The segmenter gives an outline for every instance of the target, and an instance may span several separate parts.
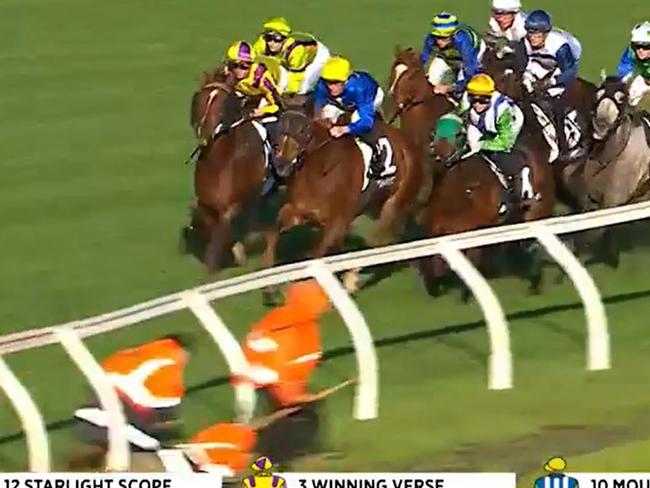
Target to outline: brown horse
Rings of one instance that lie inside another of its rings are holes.
[[[424,224],[430,237],[435,237],[509,223],[534,220],[551,216],[555,202],[555,190],[553,173],[548,163],[548,148],[537,132],[524,125],[517,147],[526,165],[531,168],[533,193],[537,196],[525,206],[511,204],[508,211],[503,202],[509,200],[508,192],[490,163],[483,155],[477,154],[458,160],[444,174],[439,183],[435,186],[425,213]],[[461,118],[452,118],[455,128],[450,135],[434,139],[431,152],[441,162],[460,153],[464,144],[465,131]],[[446,265],[440,257],[420,261],[420,268],[428,288],[433,292],[447,269]],[[541,283],[541,261],[535,252],[533,266],[527,270],[531,283],[531,290],[537,291]],[[482,248],[473,248],[466,251],[467,257],[477,265],[482,264]]]
[[[199,139],[201,148],[194,172],[195,202],[191,224],[183,230],[186,250],[193,249],[200,254],[210,273],[215,274],[220,268],[227,248],[235,243],[232,249],[236,262],[241,265],[245,260],[244,245],[234,238],[231,229],[234,219],[252,207],[260,195],[266,172],[265,150],[261,136],[251,120],[244,118],[248,108],[257,104],[260,100],[241,100],[235,96],[233,88],[234,81],[218,69],[213,75],[205,75],[201,86],[192,99],[191,124]],[[227,116],[237,121],[228,130],[214,135],[221,122],[225,111],[235,111]]]
[[[535,96],[528,95],[522,84],[522,74],[525,67],[520,51],[520,47],[515,44],[511,44],[498,48],[494,47],[487,49],[482,58],[482,69],[495,80],[498,90],[514,99],[526,113],[528,119],[538,120],[533,110],[533,104],[543,107],[548,101]],[[593,112],[596,100],[596,85],[582,78],[578,78],[568,86],[560,102],[576,110],[583,139],[582,144],[586,152],[592,149],[593,143]],[[574,211],[582,211],[580,203],[586,198],[585,187],[576,175],[584,163],[585,156],[572,161],[554,161],[553,168],[555,173],[558,195],[562,202]],[[537,122],[538,132],[542,130]]]
[[[314,224],[323,231],[311,254],[317,258],[342,245],[351,224],[360,213],[375,210],[379,213],[377,225],[370,242],[374,245],[382,244],[401,234],[408,214],[414,209],[418,192],[422,183],[422,160],[417,157],[411,142],[401,130],[393,128],[378,119],[375,123],[390,142],[393,152],[393,163],[397,168],[394,184],[384,187],[374,182],[363,192],[365,165],[363,155],[354,138],[348,135],[334,140],[330,137],[327,125],[321,121],[313,121],[304,110],[292,109],[283,112],[280,118],[278,132],[278,144],[274,153],[274,160],[278,172],[288,178],[285,203],[279,213],[276,229],[269,233],[264,258],[265,265],[269,267],[275,263],[276,248],[281,233],[293,227],[305,224]]]

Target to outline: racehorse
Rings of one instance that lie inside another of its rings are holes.
[[[650,134],[650,127],[635,114],[629,103],[627,85],[615,76],[606,78],[598,90],[593,123],[595,137],[598,142],[597,147],[592,156],[586,163],[584,172],[590,201],[599,208],[612,207],[629,203],[647,196],[650,180],[650,146],[648,138]]]
[[[431,139],[431,135],[439,118],[454,108],[456,102],[444,95],[434,94],[431,86],[421,65],[419,53],[412,48],[402,49],[396,46],[389,79],[389,92],[392,97],[395,107],[395,112],[390,121],[399,118],[400,128],[404,130],[412,140],[417,150],[426,158]],[[428,181],[433,184],[440,175],[434,171]],[[424,170],[433,169],[427,165]]]
[[[264,143],[255,122],[245,115],[248,109],[259,103],[259,99],[240,100],[234,93],[234,81],[218,69],[214,74],[204,76],[201,86],[192,98],[191,123],[198,137],[200,150],[194,173],[195,201],[190,225],[182,230],[186,249],[197,249],[211,274],[215,274],[220,268],[227,248],[234,243],[232,249],[236,262],[242,266],[246,258],[243,243],[233,238],[231,227],[235,218],[244,214],[251,208],[260,195],[266,172],[266,163]],[[227,131],[217,131],[224,116],[235,121]]]
[[[402,50],[396,46],[390,73],[389,84],[389,93],[393,98],[396,109],[393,119],[399,117],[400,121],[400,127],[408,133],[418,148],[428,147],[431,134],[438,119],[443,115],[453,109],[454,103],[447,96],[435,94],[421,65],[419,53],[412,48]]]
[[[327,123],[310,118],[304,109],[293,108],[283,112],[280,117],[278,131],[278,141],[273,158],[278,173],[287,179],[286,202],[279,211],[277,225],[274,231],[268,233],[264,263],[268,268],[275,263],[276,249],[280,234],[293,227],[306,224],[313,224],[322,231],[320,237],[311,253],[313,257],[320,258],[333,249],[341,247],[351,224],[360,213],[378,211],[379,217],[370,241],[372,245],[381,245],[401,234],[408,214],[414,209],[418,192],[422,183],[422,160],[418,158],[411,142],[401,130],[393,128],[379,119],[375,122],[392,147],[392,163],[396,168],[393,184],[385,185],[371,181],[367,189],[363,191],[366,170],[362,149],[352,136],[345,136],[334,140],[329,134]]]
[[[585,188],[584,200],[580,202],[584,211],[612,207],[645,200],[650,197],[650,126],[629,104],[627,85],[616,77],[605,78],[598,90],[593,119],[594,137],[597,141],[590,157],[575,175],[582,180]],[[618,265],[619,251],[610,231],[604,228],[590,230],[582,239],[588,244],[604,237],[604,257],[607,263],[614,267]]]
[[[434,189],[425,213],[424,224],[430,237],[441,236],[503,224],[534,220],[551,216],[555,202],[555,185],[552,170],[548,164],[548,149],[538,131],[532,131],[529,125],[523,127],[516,149],[523,165],[530,167],[533,198],[526,206],[518,205],[509,194],[511,186],[507,181],[506,177],[490,159],[479,153],[460,156],[466,148],[466,130],[461,118],[451,115],[441,119],[440,126],[446,122],[448,130],[444,133],[439,129],[432,144],[432,153],[438,162],[450,166]],[[439,256],[420,261],[420,269],[430,292],[437,293],[440,278],[447,272],[447,266]],[[541,282],[541,261],[537,246],[529,247],[532,266],[527,270],[531,291],[538,292]],[[473,248],[466,251],[468,258],[478,266],[482,264],[482,248]]]
[[[553,164],[556,180],[558,197],[574,211],[583,211],[580,202],[584,201],[585,195],[584,185],[576,176],[593,144],[592,131],[592,115],[596,97],[596,85],[579,77],[568,86],[559,103],[564,104],[567,112],[571,108],[576,109],[576,122],[579,127],[582,139],[580,143],[584,156],[580,155],[573,160],[566,161],[556,160]],[[527,119],[538,119],[546,117],[539,112],[549,113],[549,101],[544,95],[542,90],[529,95],[523,88],[522,75],[526,65],[518,43],[505,43],[504,45],[487,47],[482,59],[482,69],[494,79],[498,90],[514,99],[527,115]],[[545,130],[540,122],[537,130],[541,132]],[[539,85],[542,86],[545,79],[541,78]]]

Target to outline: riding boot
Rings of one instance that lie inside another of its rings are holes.
[[[565,121],[566,111],[560,99],[552,99],[554,125],[555,125],[559,154],[559,159],[564,160],[568,155],[565,127]]]
[[[370,146],[372,150],[372,154],[370,162],[370,178],[378,179],[384,171],[384,161],[386,154],[385,148],[379,144],[380,133],[375,126],[369,132],[360,137],[361,140]]]

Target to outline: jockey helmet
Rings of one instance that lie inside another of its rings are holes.
[[[279,34],[284,37],[288,37],[291,33],[291,28],[286,18],[282,17],[276,17],[267,20],[263,26],[265,33],[275,33]]]
[[[492,0],[492,11],[499,13],[515,13],[521,11],[521,0]]]
[[[431,34],[436,37],[446,38],[454,35],[458,29],[459,25],[459,22],[456,16],[447,12],[442,12],[434,17],[432,21],[432,29]]]
[[[351,65],[347,59],[339,56],[335,56],[328,59],[322,69],[321,76],[325,81],[343,82],[347,81],[352,72]]]
[[[490,76],[486,74],[481,73],[476,75],[471,79],[467,85],[467,91],[470,96],[479,97],[488,97],[492,96],[496,88],[494,80]]]
[[[633,47],[650,47],[650,22],[646,21],[647,22],[640,23],[635,26],[631,32],[631,43]]]
[[[525,30],[529,33],[535,33],[539,32],[544,33],[550,32],[552,29],[552,23],[551,16],[546,11],[540,10],[535,10],[528,15],[525,22]]]
[[[567,466],[566,461],[561,457],[553,457],[547,461],[544,467],[545,471],[550,472],[561,472],[565,470]]]
[[[228,62],[239,63],[244,63],[253,64],[252,47],[248,42],[244,41],[237,41],[232,44],[227,50],[226,57]]]

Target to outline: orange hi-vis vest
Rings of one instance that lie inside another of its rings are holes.
[[[102,366],[109,378],[120,394],[137,406],[148,408],[167,408],[179,405],[184,394],[183,371],[187,361],[186,354],[180,345],[172,339],[162,339],[137,347],[117,352],[105,360]]]
[[[318,322],[319,316],[330,308],[329,302],[326,294],[315,281],[293,284],[288,290],[286,304],[271,311],[259,322],[254,325],[242,344],[242,348],[250,366],[247,376],[249,380],[254,382],[257,388],[268,388],[281,407],[299,402],[299,398],[306,393],[310,376],[317,366],[322,354],[322,350]]]
[[[234,476],[238,473],[248,468],[252,460],[252,451],[257,441],[257,434],[251,427],[237,423],[220,423],[202,430],[192,438],[191,444],[223,444],[222,446],[204,448],[205,457],[200,457],[189,454],[188,455],[201,471],[221,474],[223,476]]]

